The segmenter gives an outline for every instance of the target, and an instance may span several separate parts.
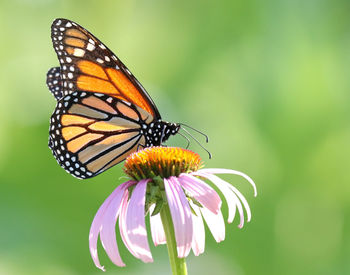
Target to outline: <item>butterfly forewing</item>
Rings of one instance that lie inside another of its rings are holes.
[[[56,52],[61,66],[62,90],[64,95],[70,94],[76,91],[83,91],[101,93],[129,102],[141,108],[149,113],[155,118],[160,119],[160,115],[153,101],[142,86],[126,67],[107,47],[88,31],[74,22],[64,19],[56,19],[53,23],[51,29],[51,34],[54,48]]]
[[[144,146],[145,140],[140,130],[143,124],[148,123],[153,120],[152,116],[140,108],[129,103],[106,95],[86,92],[77,92],[64,96],[57,104],[56,108],[51,118],[49,144],[49,146],[58,162],[66,171],[79,178],[85,178],[92,177],[120,162],[125,159],[128,155],[137,150],[138,146]]]

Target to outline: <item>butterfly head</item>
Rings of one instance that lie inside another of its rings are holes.
[[[158,146],[160,145],[167,140],[172,135],[173,135],[177,134],[181,126],[176,123],[170,123],[165,121],[159,120],[157,121],[152,123],[148,125],[145,125],[145,131],[143,132],[145,136],[146,140],[146,147],[154,146]]]
[[[161,138],[161,142],[163,142],[167,140],[171,135],[176,135],[178,132],[180,128],[180,125],[176,123],[163,122],[164,124],[164,132],[162,134]]]
[[[166,140],[172,135],[176,135],[178,133],[180,129],[180,125],[176,123],[174,123],[166,122],[166,131],[164,135],[164,139],[162,140]]]

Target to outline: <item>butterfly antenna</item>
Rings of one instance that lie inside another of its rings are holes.
[[[182,123],[178,123],[179,125],[187,127],[198,133],[202,135],[206,138],[206,143],[208,143],[209,139],[207,135],[200,131],[186,124]],[[186,132],[188,132],[187,130]]]
[[[212,156],[211,154],[198,140],[192,135],[191,134],[189,131],[184,128],[180,128],[184,131],[195,141],[198,145],[208,153],[209,157],[210,160]],[[202,134],[206,136],[206,135],[202,133]]]
[[[190,144],[190,140],[184,135],[179,132],[178,133],[179,135],[183,137],[187,140],[187,144],[186,149],[188,149]]]

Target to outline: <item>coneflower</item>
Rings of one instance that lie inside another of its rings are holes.
[[[147,262],[153,261],[147,238],[147,232],[145,224],[145,217],[149,214],[152,239],[155,246],[167,243],[171,267],[174,274],[187,274],[185,260],[191,249],[196,256],[204,252],[205,242],[204,219],[217,243],[225,239],[225,225],[221,210],[222,201],[217,192],[203,180],[207,180],[216,185],[226,199],[228,206],[228,222],[232,223],[237,209],[240,217],[239,228],[243,227],[245,218],[243,213],[245,208],[248,223],[251,218],[251,212],[246,199],[235,187],[220,178],[215,174],[232,174],[239,175],[248,180],[253,187],[255,197],[257,193],[253,180],[242,172],[228,169],[201,169],[202,162],[198,154],[188,150],[172,147],[150,147],[132,154],[125,161],[124,171],[131,179],[117,187],[101,206],[95,216],[90,229],[89,244],[91,255],[96,266],[104,270],[99,261],[97,250],[98,235],[105,250],[112,262],[119,266],[125,266],[118,251],[115,228],[118,220],[121,238],[128,249],[135,257]]]

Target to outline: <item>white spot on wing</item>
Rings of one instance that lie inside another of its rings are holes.
[[[87,48],[86,46],[87,50],[92,51],[96,48],[95,47],[93,44],[88,43]]]
[[[84,50],[79,48],[75,48],[73,54],[75,56],[80,57],[84,56],[85,52]]]

